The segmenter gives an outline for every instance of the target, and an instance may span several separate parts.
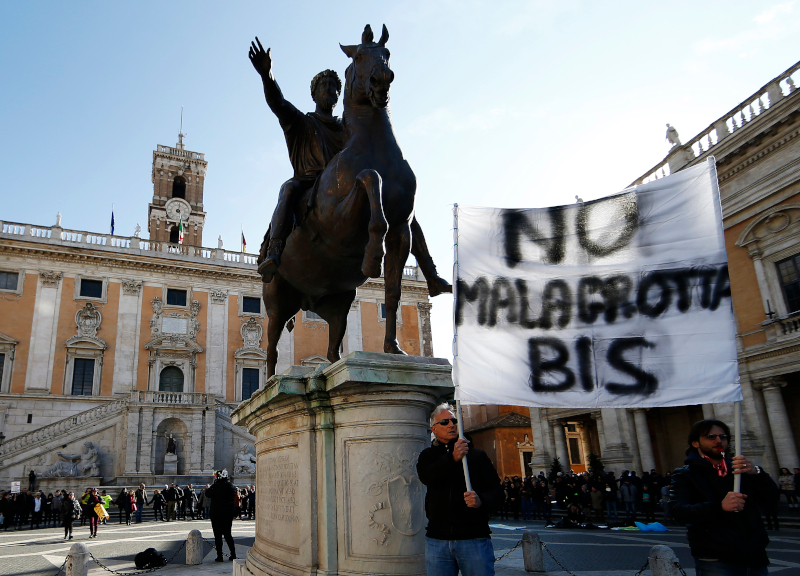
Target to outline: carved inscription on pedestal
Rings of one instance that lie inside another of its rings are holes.
[[[300,515],[298,504],[300,486],[299,481],[300,477],[299,454],[296,446],[280,448],[259,456],[258,465],[259,517],[263,526],[262,532],[269,542],[292,553],[299,553]]]

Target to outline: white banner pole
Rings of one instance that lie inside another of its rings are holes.
[[[458,279],[458,204],[456,203],[453,208],[454,244],[454,256],[453,279],[452,283],[454,299],[458,297],[457,291]],[[456,399],[456,417],[458,421],[458,431],[460,439],[465,439],[463,429],[463,421],[460,401]],[[462,460],[464,474],[467,491],[471,492],[472,488],[468,468],[467,457],[465,456]],[[457,338],[457,325],[455,321],[455,306],[453,306],[454,312],[453,325],[454,329],[453,352],[454,358],[458,355]]]
[[[735,452],[735,456],[742,456],[741,423],[741,401],[735,402],[734,421]],[[736,474],[734,477],[734,484],[733,491],[737,493],[741,492],[741,474]]]

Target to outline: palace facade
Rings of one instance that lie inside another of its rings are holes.
[[[706,161],[712,155],[716,160],[734,310],[740,375],[744,399],[742,404],[743,454],[776,475],[780,467],[800,467],[800,225],[800,91],[794,87],[800,80],[800,61],[731,109],[686,143],[675,144],[664,159],[630,185],[635,186]],[[666,471],[682,465],[690,424],[704,418],[715,418],[733,424],[733,404],[702,405],[670,408],[577,410],[530,409],[531,431],[530,443],[521,432],[507,441],[508,469],[520,468],[520,462],[531,461],[526,471],[548,470],[555,456],[567,470],[585,471],[589,452],[601,455],[606,470]],[[466,429],[484,430],[493,413],[484,406],[465,407],[464,417]]]
[[[203,154],[186,150],[180,134],[176,147],[158,145],[152,156],[153,195],[148,207],[148,239],[91,232],[62,227],[59,215],[55,226],[0,221],[0,482],[26,477],[32,468],[39,476],[70,469],[71,462],[57,454],[78,455],[90,441],[99,455],[99,475],[92,483],[151,483],[164,474],[164,454],[169,434],[177,446],[178,476],[206,476],[215,469],[233,468],[237,451],[252,451],[253,436],[230,422],[230,411],[265,383],[267,322],[255,255],[225,250],[220,241],[215,249],[201,246],[206,215],[202,203],[207,164]],[[350,312],[342,352],[382,351],[385,316],[383,281],[377,277],[360,287]],[[415,266],[404,269],[398,340],[408,354],[431,356],[430,309],[426,284]],[[278,373],[294,365],[326,364],[328,325],[313,312],[301,311],[283,331],[279,347]]]

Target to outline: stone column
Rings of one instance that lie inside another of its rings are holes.
[[[634,421],[638,445],[639,453],[642,469],[641,473],[648,472],[656,467],[651,438],[647,421],[646,414],[644,409],[633,409]]]
[[[601,410],[605,443],[604,441],[603,450],[604,465],[607,471],[613,471],[618,474],[624,469],[633,469],[633,456],[628,445],[622,440],[622,431],[618,418],[617,409],[611,408],[605,408]]]
[[[142,424],[140,432],[141,440],[140,456],[138,470],[139,474],[145,475],[149,475],[153,473],[151,469],[151,460],[153,437],[153,430],[154,408],[145,408],[142,412]]]
[[[113,370],[112,393],[116,395],[128,395],[131,391],[136,389],[135,377],[136,373],[135,368],[138,358],[136,342],[136,336],[140,326],[139,312],[141,307],[141,293],[142,281],[131,279],[123,279],[120,285],[120,297],[118,313],[116,321],[117,329],[117,335]]]
[[[44,394],[49,393],[53,370],[53,363],[55,356],[55,346],[59,315],[62,282],[62,272],[41,271],[35,299],[26,375],[25,386],[25,393]],[[95,370],[99,370],[100,366],[95,365]],[[59,389],[58,394],[64,393]]]
[[[763,307],[765,314],[770,310],[777,313],[776,304],[776,300],[771,293],[769,284],[767,280],[762,260],[762,252],[755,246],[751,246],[748,252],[750,257],[753,261],[758,285]],[[767,300],[771,301],[770,305],[767,304]]]
[[[417,303],[419,319],[420,349],[423,356],[429,357],[433,357],[431,324],[430,313],[432,306],[430,303],[424,302]]]
[[[128,410],[127,427],[127,442],[125,450],[125,470],[124,474],[128,476],[137,474],[136,466],[138,452],[139,422],[139,409],[135,407]]]
[[[588,472],[589,465],[589,456],[592,451],[589,436],[589,423],[585,421],[580,421],[577,425],[580,432],[580,437],[582,446],[584,463]]]
[[[205,392],[221,397],[225,397],[226,388],[225,373],[225,367],[227,363],[227,348],[224,336],[228,331],[226,316],[228,297],[227,290],[210,289],[209,294],[209,304],[207,310],[207,333],[205,359],[206,370],[205,385]]]
[[[190,453],[187,459],[190,464],[190,469],[189,474],[194,475],[202,475],[202,455],[203,423],[203,409],[194,409],[192,412],[192,424]]]
[[[548,470],[552,462],[552,458],[548,450],[542,427],[541,409],[537,408],[530,408],[531,430],[531,436],[534,447],[534,453],[530,463],[533,470]]]
[[[782,376],[757,380],[754,388],[761,390],[764,397],[773,441],[775,445],[779,467],[788,467],[790,470],[797,465],[798,457],[797,448],[794,439],[792,428],[780,389],[786,385],[786,381]],[[778,469],[770,472],[777,473]]]
[[[563,422],[559,420],[551,422],[555,443],[556,451],[556,457],[558,457],[565,471],[569,470],[570,466],[568,450],[567,448],[566,435]]]
[[[347,317],[347,323],[344,356],[348,355],[353,352],[363,350],[360,301],[356,300],[351,304]]]
[[[595,422],[597,428],[598,438],[598,443],[600,447],[599,455],[602,457],[603,455],[603,450],[605,443],[605,437],[603,427],[603,422],[602,417],[600,412],[592,412],[590,416]]]
[[[206,474],[210,474],[214,469],[216,430],[216,422],[217,414],[214,406],[209,406],[204,413],[204,422],[203,431],[204,435],[203,454],[203,468]]]

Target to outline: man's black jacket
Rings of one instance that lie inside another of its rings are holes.
[[[500,480],[492,463],[484,451],[474,448],[471,443],[467,457],[468,468],[473,489],[481,500],[481,506],[477,508],[468,508],[465,502],[463,493],[467,492],[462,462],[453,460],[452,451],[455,439],[446,445],[435,441],[433,446],[424,450],[419,457],[417,465],[418,476],[427,489],[425,501],[426,514],[428,519],[427,537],[443,540],[462,540],[489,537],[490,531],[488,524],[490,516],[497,506],[503,503],[503,493]]]
[[[235,493],[235,489],[228,479],[224,478],[215,480],[214,484],[205,490],[205,494],[211,499],[210,513],[209,515],[211,520],[232,520],[235,515],[234,499]]]
[[[745,567],[762,567],[769,563],[765,549],[769,541],[757,506],[774,506],[780,497],[777,486],[765,471],[758,474],[742,474],[741,492],[747,495],[744,509],[740,512],[726,512],[722,510],[721,503],[727,493],[733,491],[733,468],[730,460],[726,458],[729,474],[721,479],[710,463],[694,451],[685,459],[685,466],[674,471],[670,488],[670,513],[677,521],[687,524],[689,542],[692,554],[695,558],[716,560]]]

